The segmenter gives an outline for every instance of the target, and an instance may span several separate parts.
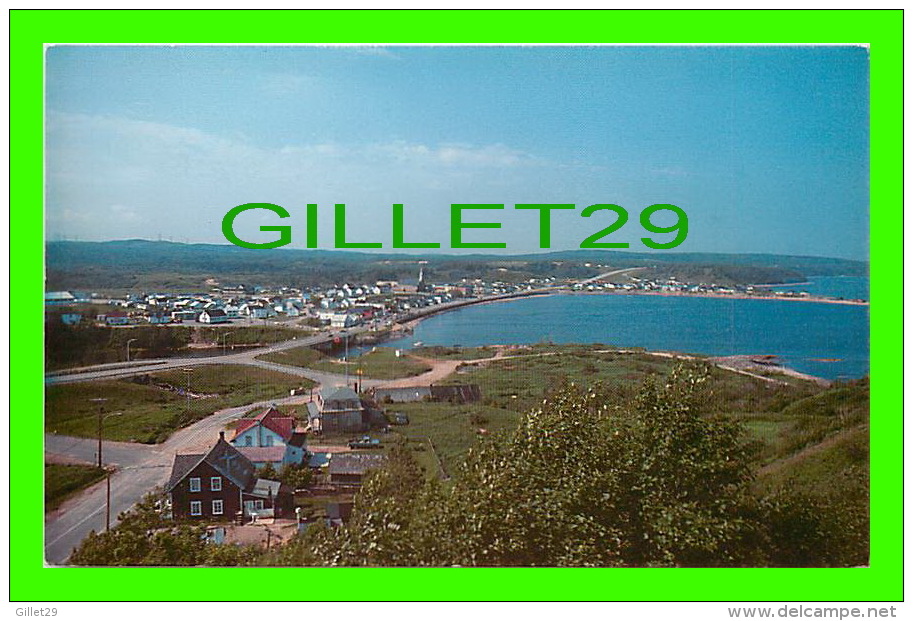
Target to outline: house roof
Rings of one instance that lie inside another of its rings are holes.
[[[238,487],[247,491],[254,483],[256,470],[252,462],[224,439],[224,432],[208,453],[201,455],[176,455],[173,465],[172,473],[165,491],[170,491],[181,481],[194,471],[201,463],[205,462]]]
[[[253,487],[248,493],[255,496],[261,496],[265,498],[271,496],[276,499],[280,491],[281,483],[279,482],[266,479],[261,479],[257,478]]]
[[[339,474],[351,474],[362,475],[369,470],[378,468],[382,466],[386,459],[385,455],[351,452],[353,453],[340,453],[334,454],[329,463],[328,471],[330,475]]]
[[[226,316],[226,312],[224,310],[217,308],[211,308],[204,311],[211,317],[219,317]]]
[[[45,293],[45,300],[60,301],[70,301],[76,299],[74,295],[68,291],[51,291]]]
[[[281,446],[261,447],[245,447],[236,447],[238,451],[252,462],[258,463],[263,462],[281,462],[285,454],[285,447]]]
[[[312,468],[316,468],[326,466],[330,462],[332,458],[332,453],[323,452],[309,454],[308,462],[308,466]]]
[[[340,386],[342,387],[337,387],[330,394],[322,396],[324,401],[335,400],[343,401],[352,400],[358,400],[359,398],[357,393],[352,389],[346,386]]]
[[[274,432],[287,442],[291,439],[298,423],[294,417],[290,417],[282,416],[281,412],[274,406],[270,406],[252,418],[245,419],[241,419],[235,429],[233,440],[243,433],[259,424]]]
[[[172,489],[200,463],[205,454],[189,454],[183,455],[179,454],[175,456],[171,476],[166,486],[166,490]]]

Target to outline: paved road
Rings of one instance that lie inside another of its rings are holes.
[[[313,345],[328,340],[326,334],[287,341],[235,354],[194,358],[168,358],[99,365],[47,374],[45,382],[51,384],[78,382],[117,378],[171,369],[214,364],[257,364],[256,356],[275,351],[279,351],[301,346]],[[284,367],[285,371],[300,376],[308,377],[311,371],[297,367]],[[339,384],[344,381],[343,376],[339,376]],[[352,333],[356,333],[353,328]]]
[[[265,401],[222,410],[175,433],[162,445],[147,445],[105,441],[102,450],[105,464],[117,468],[110,478],[110,513],[112,526],[117,523],[117,516],[137,503],[147,492],[167,482],[175,454],[204,449],[211,446],[227,423],[253,408],[275,403],[279,405],[296,405],[306,403],[309,397],[299,396]],[[344,385],[346,376],[257,360],[258,355],[327,341],[331,336],[322,334],[279,343],[231,355],[200,358],[144,360],[96,366],[48,374],[46,384],[92,381],[208,364],[243,364],[264,368],[311,379],[321,386]],[[64,564],[74,548],[92,531],[100,532],[104,529],[106,516],[106,482],[101,482],[66,502],[57,510],[47,515],[45,521],[45,562],[52,565]],[[62,458],[93,463],[97,458],[97,440],[47,434],[45,438],[46,453]],[[450,303],[417,312],[401,319],[405,321],[474,302]],[[366,379],[362,381],[365,388],[382,384],[382,381]],[[350,336],[367,330],[368,326],[348,329]]]
[[[147,445],[105,441],[102,448],[105,465],[116,465],[117,470],[111,477],[111,508],[112,526],[116,523],[118,514],[129,509],[151,490],[167,482],[175,453],[202,450],[212,445],[227,423],[254,407],[264,407],[274,403],[278,405],[297,405],[307,402],[307,397],[298,396],[277,400],[264,401],[221,410],[208,417],[174,433],[166,442],[160,445]],[[99,532],[105,528],[106,485],[102,482],[66,502],[56,511],[47,515],[45,523],[45,554],[47,563],[53,565],[64,564],[72,551],[92,530]],[[97,440],[47,434],[45,438],[46,450],[54,455],[91,462],[96,459]]]
[[[584,280],[580,280],[579,284],[583,285],[587,284],[616,275],[630,272],[643,269],[645,269],[641,267],[636,267],[632,268],[618,269],[612,271],[601,274]]]

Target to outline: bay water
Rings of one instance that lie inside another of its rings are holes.
[[[572,343],[598,343],[618,347],[642,347],[648,350],[711,355],[776,355],[781,363],[802,372],[829,379],[849,379],[861,377],[869,373],[869,307],[837,304],[794,301],[604,294],[591,294],[560,294],[469,306],[429,317],[420,322],[411,336],[386,342],[383,346],[409,349],[417,342],[427,345],[476,346],[499,344]]]

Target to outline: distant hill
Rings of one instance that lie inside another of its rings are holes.
[[[346,251],[289,249],[253,250],[230,245],[194,244],[139,240],[104,242],[57,241],[46,243],[46,286],[48,290],[72,289],[98,291],[131,290],[159,290],[206,291],[212,288],[206,279],[214,279],[225,285],[310,286],[349,282],[372,282],[378,280],[416,280],[420,260],[433,281],[439,282],[473,278],[519,282],[533,277],[586,278],[606,270],[599,265],[615,268],[646,267],[645,274],[656,277],[672,275],[683,281],[716,282],[720,284],[796,282],[813,275],[868,275],[868,262],[831,258],[753,254],[675,253],[632,253],[615,251],[579,250],[520,255],[412,255],[363,253]]]

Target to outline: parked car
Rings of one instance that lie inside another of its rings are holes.
[[[406,414],[402,413],[395,412],[387,414],[387,417],[391,425],[409,425],[409,418]]]
[[[380,440],[369,436],[362,436],[364,437],[351,439],[348,443],[349,448],[356,449],[377,449],[383,446]]]

